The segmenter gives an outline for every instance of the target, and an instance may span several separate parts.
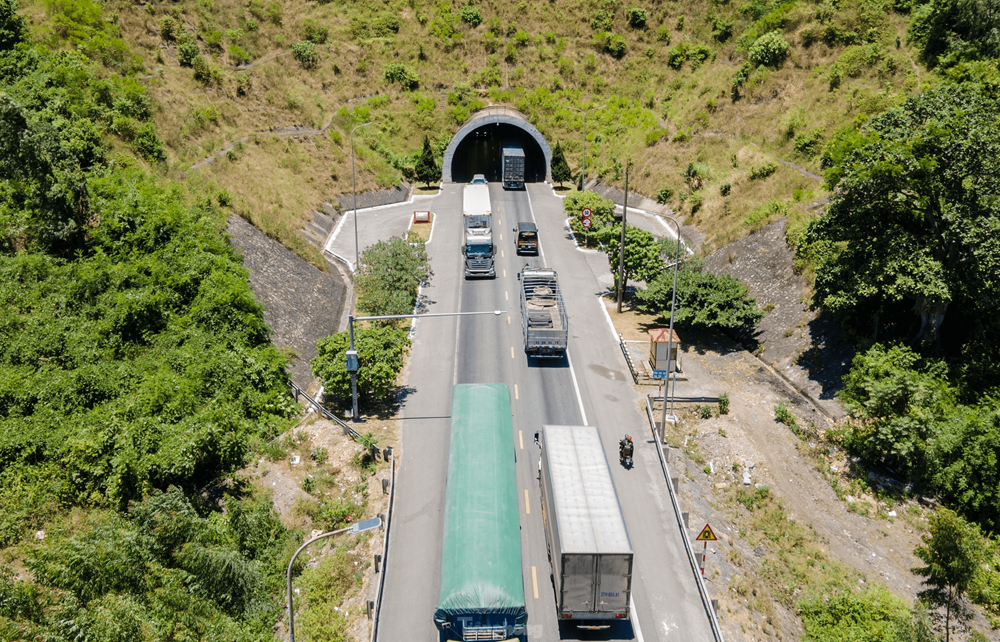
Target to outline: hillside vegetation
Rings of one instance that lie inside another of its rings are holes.
[[[588,116],[588,165],[593,176],[622,186],[627,158],[636,163],[631,186],[680,210],[718,245],[785,214],[805,215],[804,206],[826,195],[818,181],[778,162],[781,158],[818,172],[821,147],[837,130],[899,102],[906,95],[939,82],[918,63],[919,53],[907,39],[909,5],[874,0],[634,3],[599,1],[437,3],[393,0],[376,5],[347,2],[207,0],[143,4],[56,0],[25,6],[38,37],[55,46],[79,46],[120,74],[140,69],[167,158],[166,172],[176,175],[235,139],[248,136],[221,160],[196,171],[203,187],[224,186],[239,213],[315,262],[319,259],[296,232],[310,207],[351,188],[349,132],[356,123],[375,122],[357,133],[358,189],[392,185],[410,175],[423,136],[429,135],[439,153],[472,111],[487,104],[507,104],[522,110],[552,143],[561,143],[575,172],[580,168],[582,115],[570,108],[607,107]],[[328,132],[296,142],[266,134],[269,129],[299,125],[317,128],[330,124]],[[103,43],[120,35],[130,47],[127,54]]]
[[[513,105],[566,152],[572,171],[580,167],[582,115],[571,107],[590,109],[586,166],[600,179],[620,186],[631,160],[630,186],[669,205],[706,233],[708,250],[786,215],[800,268],[815,279],[815,304],[838,318],[860,348],[843,395],[853,420],[827,436],[869,465],[893,468],[958,513],[927,543],[928,575],[948,590],[927,595],[933,605],[967,595],[996,614],[1000,608],[997,488],[1000,430],[997,412],[998,167],[1000,20],[989,1],[885,0],[635,2],[315,2],[311,0],[186,0],[140,4],[83,0],[0,1],[0,582],[0,638],[51,640],[272,639],[280,616],[282,569],[301,534],[285,528],[269,503],[233,476],[293,422],[284,356],[276,352],[238,256],[223,239],[224,219],[235,211],[319,266],[324,260],[297,232],[309,209],[350,187],[351,128],[372,120],[355,134],[359,190],[411,179],[425,136],[438,156],[470,113],[487,104]],[[927,640],[934,636],[909,606],[829,572],[794,602],[810,640],[868,639]],[[228,152],[196,170],[192,165],[231,144]],[[955,584],[940,569],[972,569]],[[307,128],[297,139],[276,135],[295,125]],[[830,196],[825,216],[807,206]],[[653,310],[666,290],[645,293]],[[948,546],[948,533],[961,533],[962,545]]]

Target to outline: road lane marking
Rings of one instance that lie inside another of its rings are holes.
[[[514,349],[512,345],[511,348],[511,358],[513,359],[515,358],[514,353]]]
[[[582,419],[582,425],[587,426],[588,424],[577,379],[575,373],[569,352],[567,349],[566,354],[567,360],[569,364],[570,371]]]
[[[505,300],[508,300],[509,302],[509,295],[508,291],[505,291]]]
[[[631,615],[630,619],[632,623],[636,641],[639,642],[644,642],[644,640],[639,623],[631,591],[629,597],[630,615]]]
[[[511,323],[511,318],[508,314],[507,318],[507,322],[509,326]]]
[[[517,384],[514,385],[515,393],[515,398],[516,400],[519,399],[518,388]],[[523,444],[522,447],[523,449]]]
[[[524,449],[523,442],[523,431],[519,430],[519,439],[520,449]]]
[[[504,268],[503,272],[503,276],[506,277],[506,272]]]
[[[539,598],[538,586],[537,577],[537,571],[536,566],[532,566],[531,569],[533,590],[534,598],[537,599]]]
[[[502,234],[503,233],[499,234],[499,240],[502,241]]]
[[[502,250],[501,250],[501,256],[503,259],[504,255],[504,251]]]
[[[524,489],[525,511],[527,515],[530,515],[530,508],[528,490]]]
[[[529,210],[532,220],[535,224],[537,230],[537,221],[534,214],[530,196],[526,189],[525,194],[528,200]],[[538,252],[542,262],[543,266],[546,266],[546,262],[543,247],[542,249],[541,243],[538,243]]]

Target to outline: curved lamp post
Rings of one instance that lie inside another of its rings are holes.
[[[579,112],[583,114],[583,153],[581,177],[581,191],[583,191],[585,187],[586,177],[585,169],[586,165],[586,122],[587,114],[592,111],[596,111],[604,108],[608,105],[602,105],[598,107],[585,110],[570,106],[566,106],[570,109]]]
[[[352,187],[354,210],[355,243],[356,247],[356,259],[354,269],[357,269],[359,261],[358,224],[357,217],[357,203],[356,194],[355,171],[354,152],[353,139],[354,133],[357,129],[373,124],[371,121],[355,126],[351,131],[351,153],[352,175]]]
[[[676,229],[676,233],[677,241],[673,267],[674,268],[673,281],[673,286],[668,334],[668,357],[667,362],[669,367],[671,355],[676,362],[676,354],[670,354],[676,351],[680,345],[674,345],[673,338],[674,316],[676,300],[677,272],[678,266],[681,261],[680,254],[681,242],[680,227],[678,222],[673,217],[667,216],[663,217],[673,223]],[[669,388],[669,378],[670,374],[668,371],[667,378],[664,382],[664,390],[663,407],[661,423],[660,440],[661,444],[664,443],[665,431],[665,426],[667,414],[667,392]],[[674,374],[674,383],[676,383],[676,374]],[[671,394],[671,406],[673,396]]]
[[[307,546],[319,540],[323,539],[346,532],[350,532],[354,534],[381,527],[383,520],[379,517],[375,517],[355,524],[351,526],[322,534],[303,543],[296,551],[293,555],[287,569],[287,604],[289,623],[290,642],[294,642],[294,613],[292,597],[293,596],[292,581],[292,573],[294,564],[297,557]]]

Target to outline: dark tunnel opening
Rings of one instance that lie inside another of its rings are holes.
[[[452,180],[456,182],[469,182],[475,174],[484,174],[489,182],[497,182],[501,181],[501,146],[513,143],[521,146],[525,154],[525,182],[541,182],[545,180],[547,172],[545,157],[540,146],[529,133],[518,127],[504,123],[492,123],[477,128],[471,132],[458,144],[452,160]]]

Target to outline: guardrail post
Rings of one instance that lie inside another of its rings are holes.
[[[374,572],[377,574],[379,571],[380,564],[382,560],[382,556],[380,554],[376,554],[375,556],[374,554]]]

